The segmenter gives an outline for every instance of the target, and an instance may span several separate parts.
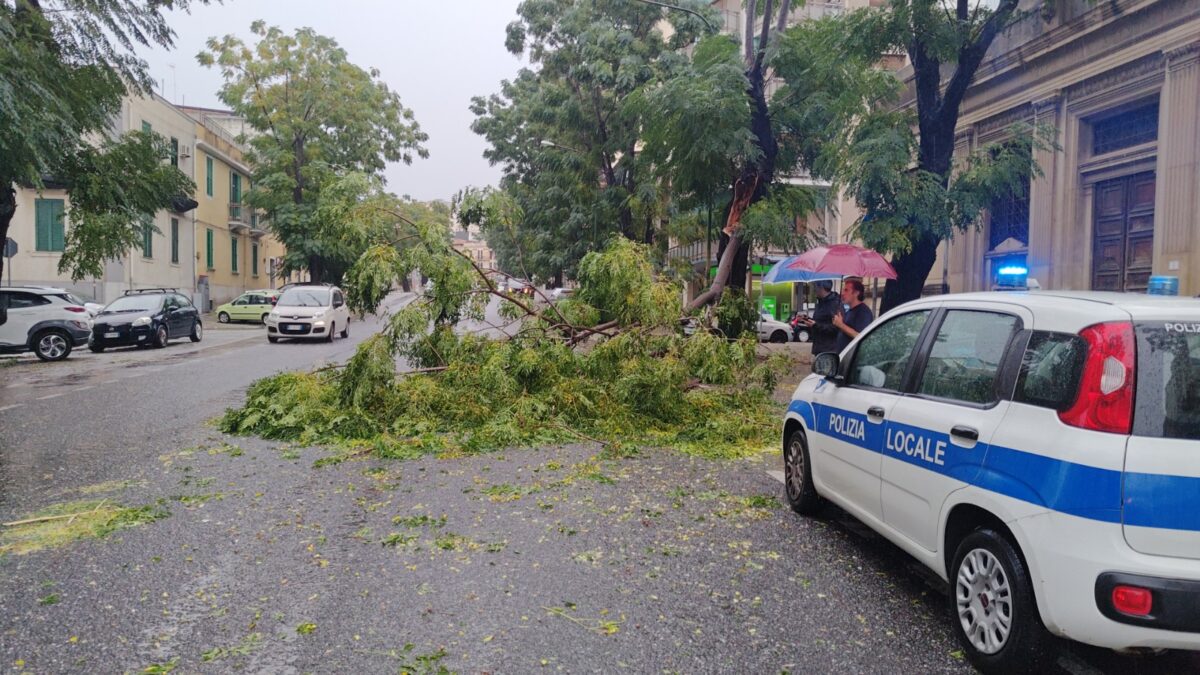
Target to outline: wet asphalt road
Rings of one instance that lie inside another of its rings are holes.
[[[164,503],[172,516],[102,539],[0,560],[0,669],[33,672],[137,672],[149,666],[174,664],[177,672],[435,672],[439,666],[458,672],[970,672],[952,638],[945,594],[905,555],[835,509],[817,521],[800,518],[781,506],[782,486],[769,475],[778,458],[723,463],[648,451],[632,458],[606,458],[596,447],[582,446],[401,462],[364,459],[315,468],[323,450],[223,435],[205,423],[241,399],[249,382],[274,372],[344,360],[377,322],[353,323],[351,339],[327,344],[267,345],[260,329],[211,331],[198,352],[185,342],[160,351],[86,355],[72,368],[0,367],[0,519],[10,521],[46,504],[83,498],[81,489],[128,506]],[[1065,645],[1059,663],[1065,672],[1196,672],[1199,663],[1188,654],[1137,660]]]

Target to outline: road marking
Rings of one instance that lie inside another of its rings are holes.
[[[94,385],[85,385],[87,386],[76,387],[71,390],[76,392],[90,390],[88,389],[92,389],[96,386]]]
[[[46,395],[46,396],[39,397],[35,400],[46,400],[56,398],[64,395],[67,392],[60,392],[60,393]]]
[[[783,471],[771,470],[773,471],[766,471],[767,475],[781,483],[785,483],[785,476]]]
[[[25,404],[14,404],[6,406],[0,407],[0,412],[6,411],[20,407]]]

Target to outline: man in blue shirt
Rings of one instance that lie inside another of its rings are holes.
[[[863,302],[865,295],[865,289],[860,279],[848,279],[843,282],[841,296],[844,306],[844,311],[835,316],[832,323],[839,331],[837,342],[837,351],[842,351],[856,337],[869,326],[874,319],[871,309]]]

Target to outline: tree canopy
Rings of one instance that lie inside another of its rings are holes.
[[[135,47],[173,47],[175,34],[166,21],[166,11],[189,8],[193,0],[113,0],[105,2],[74,0],[16,0],[0,3],[0,242],[6,237],[16,208],[14,184],[41,188],[47,179],[66,186],[72,195],[71,221],[60,269],[77,278],[99,274],[103,260],[124,253],[131,245],[143,218],[170,204],[173,198],[191,192],[189,181],[175,169],[162,167],[168,155],[160,142],[133,134],[125,140],[111,139],[110,125],[126,93],[148,93],[153,90],[146,63],[134,54]],[[108,177],[92,175],[98,169],[121,171]]]
[[[251,46],[234,36],[211,38],[197,60],[202,64],[219,69],[226,82],[218,93],[222,101],[256,130],[248,139],[248,159],[253,169],[252,186],[246,196],[247,203],[268,213],[268,226],[287,248],[284,266],[287,271],[307,269],[313,281],[337,281],[365,249],[345,239],[342,223],[322,217],[322,191],[353,172],[382,181],[382,172],[388,162],[411,163],[415,157],[429,156],[423,144],[427,139],[412,111],[403,105],[398,94],[389,89],[376,69],[364,69],[350,62],[347,52],[333,40],[304,27],[290,34],[257,20],[250,27],[259,40]]]

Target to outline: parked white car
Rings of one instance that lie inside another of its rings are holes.
[[[1040,672],[1046,669],[1051,634],[1103,647],[1200,650],[1200,303],[1194,299],[1111,293],[1042,293],[981,293],[922,299],[897,307],[867,329],[840,354],[822,354],[795,392],[783,428],[786,495],[794,511],[814,515],[825,500],[834,502],[947,580],[954,630],[972,664],[987,672]]]
[[[15,286],[17,287],[0,287],[0,353],[17,353],[31,351],[42,361],[57,361],[67,358],[74,347],[86,345],[90,334],[91,318],[86,308],[65,290],[56,288]]]
[[[335,333],[344,338],[349,337],[350,313],[346,305],[344,294],[341,289],[327,284],[299,284],[287,288],[280,296],[275,306],[268,315],[266,321],[269,342],[276,343],[282,338],[303,339],[318,339],[333,342]]]
[[[771,314],[764,312],[760,314],[760,319],[757,328],[759,340],[775,343],[787,343],[791,338],[792,334],[792,330],[791,326],[781,321],[776,320]]]

